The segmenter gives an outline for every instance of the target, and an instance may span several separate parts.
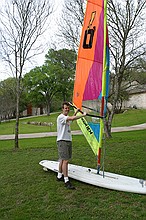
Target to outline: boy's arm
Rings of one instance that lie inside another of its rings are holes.
[[[76,116],[77,115],[69,116],[68,115],[67,121],[72,121],[77,120],[81,118],[86,116],[86,112],[83,113],[83,114]],[[76,112],[76,114],[77,114],[77,113]]]

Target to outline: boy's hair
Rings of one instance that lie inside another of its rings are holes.
[[[64,105],[69,106],[70,106],[68,102],[66,101],[65,100],[62,104],[62,110],[64,107]]]

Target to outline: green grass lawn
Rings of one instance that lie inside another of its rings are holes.
[[[20,119],[19,133],[23,134],[30,133],[38,133],[45,132],[56,131],[56,119],[59,113],[54,113],[49,116],[39,116],[27,118],[24,118]],[[115,115],[113,120],[112,127],[123,126],[129,126],[144,123],[146,123],[146,110],[138,110],[132,109],[134,110],[129,110],[124,113]],[[6,122],[2,122],[0,125],[0,135],[10,134],[14,134],[15,130],[15,122],[13,119],[12,121]],[[28,124],[26,123],[31,122],[36,122],[42,122],[53,123],[53,126],[49,127],[50,126],[44,126]],[[72,130],[78,130],[79,128],[76,121],[75,120],[72,124]],[[73,114],[72,110],[71,113],[72,114]]]
[[[131,109],[133,110],[128,110],[123,113],[119,114],[115,114],[114,117],[112,124],[112,127],[116,127],[119,126],[117,127],[126,126],[130,126],[139,124],[146,123],[146,110],[142,109]]]
[[[142,195],[124,192],[114,191],[89,185],[73,180],[71,181],[77,189],[73,191],[67,190],[62,182],[57,182],[55,172],[44,172],[38,162],[44,159],[53,160],[58,160],[56,141],[56,137],[45,137],[47,138],[25,139],[18,140],[20,148],[14,151],[14,141],[10,140],[0,141],[0,160],[1,164],[0,175],[0,220],[43,220],[47,219],[54,220],[95,220],[117,220],[121,219],[128,220],[146,220],[146,195]],[[105,140],[103,147],[102,154],[105,150],[105,157],[104,166],[106,171],[134,177],[146,179],[146,129],[140,131],[136,131],[113,133],[112,138]],[[30,133],[56,131],[56,119],[57,113],[50,116],[42,116],[23,119],[20,120],[20,133]],[[93,168],[97,168],[96,159],[85,139],[81,134],[80,136],[73,136],[73,157],[71,163]],[[132,110],[121,114],[115,115],[113,122],[113,126],[127,126],[146,122],[146,110]],[[10,134],[14,133],[15,121],[0,123],[0,134]],[[27,124],[28,121],[37,121],[51,122],[54,124],[51,128],[47,127]],[[72,125],[72,130],[79,129],[75,121]]]
[[[123,192],[109,190],[89,185],[73,180],[71,181],[77,189],[73,191],[67,190],[62,182],[57,182],[55,173],[50,171],[48,172],[44,172],[38,162],[44,159],[57,160],[56,137],[47,137],[49,138],[26,139],[20,139],[20,149],[16,151],[13,148],[14,142],[9,140],[5,141],[0,141],[0,159],[1,163],[0,176],[0,220],[41,220],[45,219],[60,220],[89,220],[93,219],[102,220],[122,219],[129,220],[146,220],[146,211],[145,207],[146,201],[146,195],[141,195]],[[146,161],[145,157],[146,149],[146,131],[130,131],[132,132],[114,133],[113,138],[105,141],[104,146],[106,150],[105,165],[105,170],[111,172],[119,173],[125,175],[146,179]],[[73,158],[71,163],[96,168],[96,159],[83,136],[73,136]]]
[[[19,133],[23,134],[32,133],[50,132],[53,132],[57,130],[56,125],[56,120],[59,113],[54,113],[49,116],[45,115],[41,116],[31,117],[25,118],[21,118],[19,122]],[[9,120],[11,121],[3,122],[0,125],[0,135],[10,134],[14,134],[15,132],[15,120]],[[38,125],[28,124],[28,122],[44,122],[51,123],[54,125],[50,126],[46,126]],[[77,124],[76,121],[72,123],[72,130],[75,130],[79,129]]]

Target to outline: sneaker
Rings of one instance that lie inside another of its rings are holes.
[[[64,181],[64,177],[63,176],[60,178],[57,177],[57,181]]]
[[[68,181],[65,183],[65,187],[68,189],[75,189],[75,187],[71,185],[73,184],[70,183],[70,181]]]

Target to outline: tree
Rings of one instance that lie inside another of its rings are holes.
[[[28,97],[31,103],[36,106],[40,105],[40,104],[47,107],[47,115],[50,115],[52,101],[55,95],[61,94],[63,100],[71,96],[73,88],[73,81],[75,70],[75,64],[76,56],[75,52],[67,49],[63,49],[56,51],[52,49],[50,49],[46,55],[45,58],[46,58],[45,63],[42,67],[37,67],[29,72],[30,73],[25,74],[24,79],[25,86],[28,92]]]
[[[49,68],[46,66],[44,65],[40,67],[37,67],[29,72],[30,73],[25,74],[24,78],[24,82],[27,90],[28,92],[28,96],[29,102],[37,107],[41,105],[47,108],[47,115],[51,115],[50,114],[51,103],[54,96],[58,91],[58,84],[57,75],[59,74],[59,70],[54,68],[53,65],[49,66]]]
[[[111,61],[112,69],[113,73],[111,78],[112,86],[110,92],[110,101],[112,105],[112,108],[109,112],[108,119],[106,125],[107,132],[111,137],[111,125],[114,115],[119,103],[123,86],[125,81],[128,81],[129,77],[128,72],[129,67],[135,67],[137,62],[140,57],[144,57],[146,53],[146,44],[143,38],[140,37],[144,34],[143,23],[143,19],[145,19],[144,12],[146,5],[146,1],[142,0],[141,1],[127,0],[121,2],[117,2],[113,0],[108,0],[108,21],[110,41]]]
[[[1,34],[1,45],[3,52],[3,56],[4,60],[8,63],[10,68],[16,79],[16,115],[15,138],[15,148],[19,147],[18,143],[19,123],[19,111],[21,87],[21,82],[24,69],[25,65],[33,56],[37,54],[37,51],[39,47],[36,43],[39,39],[39,38],[44,32],[46,27],[45,26],[47,22],[48,18],[52,11],[49,0],[10,0],[5,7],[5,10],[0,14],[1,28],[0,32]]]
[[[125,87],[125,83],[129,78],[129,74],[128,69],[132,68],[136,68],[137,60],[140,58],[144,57],[146,52],[145,48],[146,42],[144,38],[145,36],[144,32],[145,30],[143,26],[145,23],[146,18],[145,15],[146,0],[122,0],[124,1],[108,0],[108,16],[109,38],[110,43],[111,65],[111,71],[110,78],[111,84],[110,89],[109,100],[112,105],[112,109],[108,109],[108,116],[105,122],[105,129],[107,136],[111,136],[111,126],[114,115],[116,111],[124,96],[128,97],[126,94],[124,95],[122,91],[126,92],[125,91],[126,88],[123,88],[123,84]],[[63,37],[66,37],[66,41],[70,47],[73,45],[73,47],[78,44],[74,43],[78,41],[79,30],[76,36],[76,28],[80,29],[78,25],[82,23],[80,18],[83,18],[83,11],[77,10],[72,10],[75,8],[81,8],[83,4],[81,0],[75,0],[75,5],[73,8],[73,1],[71,0],[64,5],[66,6],[64,15],[68,20],[64,22],[64,29],[62,26]],[[73,19],[71,19],[71,15],[69,18],[68,14],[72,14]],[[78,15],[75,14],[78,13]]]
[[[16,99],[15,95],[16,91],[15,92],[16,86],[16,82],[15,78],[9,78],[0,82],[0,113],[1,119],[8,119],[12,117],[14,117],[15,113],[15,105]]]
[[[133,68],[132,66],[129,70],[129,74],[132,81],[134,81],[134,80],[140,83],[141,84],[146,84],[146,60],[143,58],[139,58],[136,63],[136,66]]]
[[[59,93],[61,93],[64,101],[71,97],[73,89],[73,87],[75,72],[76,57],[76,52],[73,50],[63,49],[56,51],[52,49],[50,50],[49,50],[45,57],[46,57],[45,63],[48,67],[53,65],[56,69],[59,69],[58,82],[59,83],[58,85]]]
[[[16,82],[16,78],[15,78],[10,77],[0,82],[0,115],[1,119],[6,119],[15,118],[16,116]],[[20,98],[20,106],[19,111],[20,109],[20,114],[25,108],[26,110],[26,95],[23,89],[21,89]],[[23,88],[22,82],[21,84],[21,88]]]

